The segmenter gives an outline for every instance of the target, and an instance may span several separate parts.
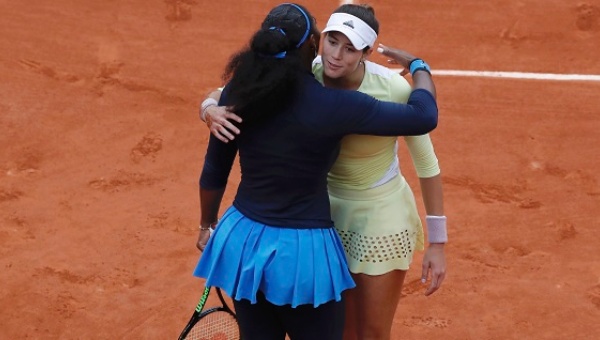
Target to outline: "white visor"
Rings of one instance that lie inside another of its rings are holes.
[[[358,50],[363,50],[366,46],[373,47],[378,35],[371,27],[358,17],[345,13],[335,13],[330,16],[325,29],[321,32],[324,33],[334,31],[342,32],[351,42],[354,47]]]

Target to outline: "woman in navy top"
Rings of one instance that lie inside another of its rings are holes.
[[[348,270],[342,245],[331,221],[327,188],[327,174],[337,155],[341,138],[348,134],[397,135],[420,135],[432,131],[437,125],[437,110],[434,86],[426,64],[419,59],[412,69],[414,89],[407,104],[382,102],[362,93],[324,88],[312,75],[311,64],[318,49],[319,31],[312,16],[302,6],[287,3],[273,8],[251,40],[250,45],[232,58],[225,71],[228,81],[220,100],[220,105],[227,105],[243,119],[242,131],[235,141],[224,143],[211,135],[200,182],[201,220],[198,247],[204,252],[193,274],[206,279],[207,285],[220,287],[233,298],[243,340],[284,339],[287,333],[291,339],[341,339],[344,319],[342,291],[355,287]],[[208,238],[217,219],[220,204],[234,159],[239,152],[242,177],[232,206],[227,209],[207,243]],[[414,57],[402,51],[391,49],[385,53],[407,68]]]

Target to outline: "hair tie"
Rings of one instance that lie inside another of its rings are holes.
[[[286,51],[283,51],[273,55],[267,55],[261,54],[261,56],[265,56],[274,58],[279,59],[283,59],[286,55],[287,54]],[[285,31],[281,28],[273,26],[271,26],[270,28],[269,26],[269,30],[274,30],[278,31],[285,36],[287,36],[286,35]]]
[[[255,53],[261,57],[270,58],[281,59],[285,58],[285,57],[287,53],[286,51],[283,51],[273,55],[263,54],[265,53],[255,52]]]
[[[285,37],[286,35],[285,31],[281,28],[273,26],[268,28],[270,29],[268,30],[276,30],[283,34]]]

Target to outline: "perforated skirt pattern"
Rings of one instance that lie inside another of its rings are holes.
[[[366,190],[352,190],[329,187],[332,214],[332,218],[343,243],[350,271],[354,273],[361,273],[369,275],[380,275],[397,269],[408,270],[415,251],[424,249],[423,231],[414,196],[404,177],[400,175],[383,185],[378,187]]]

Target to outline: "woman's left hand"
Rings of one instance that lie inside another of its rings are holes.
[[[446,263],[444,249],[445,244],[430,244],[425,253],[423,260],[421,281],[424,283],[431,277],[431,282],[425,293],[426,296],[431,295],[439,289],[446,275]]]
[[[376,51],[388,57],[390,57],[393,59],[388,59],[388,63],[402,66],[403,70],[400,73],[401,77],[409,73],[409,67],[410,63],[415,57],[415,56],[406,51],[399,49],[386,46],[380,43]]]
[[[242,119],[232,112],[227,111],[227,108],[223,106],[211,106],[206,109],[206,122],[212,134],[221,141],[225,143],[235,139],[235,135],[239,135],[240,131],[233,123],[234,122],[241,123]]]

